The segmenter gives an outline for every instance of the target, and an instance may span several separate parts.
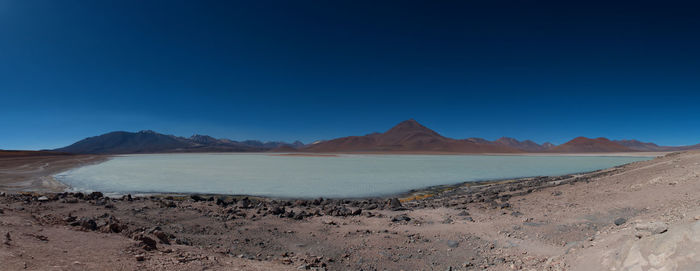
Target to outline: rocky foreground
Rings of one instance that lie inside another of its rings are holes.
[[[586,174],[439,187],[404,195],[400,198],[349,200],[324,199],[304,200],[289,200],[243,197],[196,195],[125,196],[116,198],[107,197],[100,193],[0,193],[0,261],[7,270],[285,270],[309,269],[322,270],[699,270],[700,256],[694,253],[700,250],[700,192],[700,151],[672,154],[652,160]]]

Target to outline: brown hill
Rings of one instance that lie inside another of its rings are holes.
[[[614,142],[606,138],[597,138],[593,139],[584,137],[578,137],[570,141],[561,145],[551,148],[550,152],[569,153],[577,153],[600,152],[629,152],[634,150],[630,148]]]
[[[673,147],[665,147],[659,146],[656,144],[648,142],[643,142],[636,140],[614,140],[612,141],[616,143],[634,150],[637,151],[663,151],[668,150]]]
[[[502,137],[495,141],[494,143],[502,145],[521,150],[527,152],[543,152],[547,150],[552,147],[551,144],[546,146],[544,145],[540,145],[530,140],[520,141],[516,139],[507,137]]]
[[[384,133],[376,133],[363,136],[356,136],[344,137],[318,143],[305,147],[300,151],[315,152],[443,152],[466,153],[516,153],[521,151],[510,147],[491,143],[492,142],[482,142],[470,140],[458,140],[445,137],[411,119],[400,123]]]

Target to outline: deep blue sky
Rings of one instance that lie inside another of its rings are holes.
[[[293,140],[310,141],[386,130],[403,119],[413,118],[444,135],[455,138],[478,137],[493,139],[504,136],[562,143],[577,136],[641,139],[667,145],[697,144],[700,140],[700,9],[694,2],[652,1],[617,2],[609,1],[324,1],[54,1],[0,0],[0,149],[36,149],[60,147],[89,136],[116,130],[136,131],[146,129],[183,136],[197,133],[234,139]]]

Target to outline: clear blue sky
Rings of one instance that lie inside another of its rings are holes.
[[[697,144],[700,140],[700,9],[693,1],[551,1],[146,1],[142,0],[82,1],[0,0],[0,149],[36,149],[60,147],[89,136],[116,130],[136,131],[146,129],[183,136],[197,133],[234,139],[295,140],[310,141],[386,130],[403,119],[413,118],[447,136],[456,138],[479,137],[494,139],[504,136],[561,143],[578,136],[640,139],[666,145]]]

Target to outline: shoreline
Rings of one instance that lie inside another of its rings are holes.
[[[84,166],[96,164],[109,160],[112,156],[104,155],[38,155],[36,156],[8,157],[0,157],[0,191],[6,191],[10,192],[15,191],[50,192],[62,192],[67,186],[52,177],[56,174]]]
[[[42,176],[33,175],[21,177],[36,179],[28,183],[24,182],[24,187],[20,185],[8,186],[0,177],[0,191],[33,192],[82,192],[77,190],[71,190],[71,186],[56,179],[55,175],[82,167],[101,163],[121,155],[80,155],[76,156],[61,156],[57,158],[68,158],[57,166],[51,168],[51,164],[57,161],[48,161],[43,169],[49,169],[50,174]],[[432,185],[424,187],[410,189],[400,192],[369,196],[351,197],[328,197],[332,199],[344,199],[353,200],[387,198],[398,197],[402,199],[420,197],[440,191],[449,190],[461,187],[469,187],[526,181],[536,178],[559,178],[565,176],[588,174],[617,168],[613,167],[592,171],[571,173],[560,175],[505,178],[471,181],[464,181],[450,184]],[[219,196],[227,196],[239,198],[250,197],[286,200],[293,200],[298,199],[305,200],[312,199],[312,197],[284,197],[264,195],[240,194],[222,194],[187,192],[142,192],[138,191],[126,192],[117,192],[99,191],[112,196],[120,196],[128,194],[144,196],[183,196],[196,195]],[[311,154],[279,153],[274,156],[305,157],[337,157],[337,154]],[[596,153],[589,156],[612,157],[619,156],[619,153]],[[659,156],[651,156],[659,153],[646,153],[650,156],[621,156],[625,157],[661,157]],[[548,154],[544,155],[534,154],[523,155],[518,153],[517,156],[553,156]],[[564,156],[585,156],[587,155],[565,154]],[[133,155],[150,155],[148,154],[129,154]],[[478,154],[482,156],[491,154]],[[36,159],[41,157],[31,157]],[[47,158],[55,158],[51,156]]]

